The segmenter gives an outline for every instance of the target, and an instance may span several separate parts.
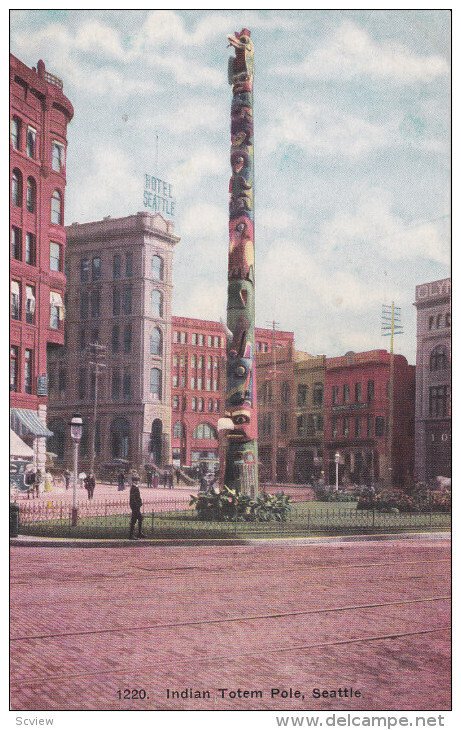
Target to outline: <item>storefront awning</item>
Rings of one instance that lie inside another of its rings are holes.
[[[15,432],[10,428],[10,456],[18,458],[31,458],[34,456],[34,452],[32,448],[23,442]]]
[[[31,434],[36,437],[48,437],[53,436],[53,432],[48,429],[41,421],[35,411],[27,409],[11,408],[10,411],[10,426],[19,436],[24,435]]]

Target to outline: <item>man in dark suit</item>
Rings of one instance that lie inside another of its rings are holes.
[[[143,517],[141,512],[142,500],[139,488],[139,477],[135,472],[131,476],[130,499],[130,506],[132,514],[131,515],[129,540],[147,537],[142,532],[142,523]],[[138,524],[138,536],[134,537],[134,532],[136,521]]]

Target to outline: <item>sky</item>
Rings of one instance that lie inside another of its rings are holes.
[[[182,239],[175,249],[173,311],[175,315],[225,320],[227,289],[228,201],[231,87],[227,84],[227,34],[248,26],[254,42],[256,325],[265,326],[274,319],[280,329],[294,331],[297,350],[331,356],[390,346],[381,335],[381,306],[393,302],[400,308],[403,333],[396,338],[395,349],[415,363],[416,335],[415,285],[450,276],[450,13],[446,10],[294,10],[290,11],[68,10],[11,10],[10,21],[11,52],[31,67],[43,58],[48,70],[60,77],[76,112],[68,130],[66,224],[130,215],[143,210],[144,173],[156,175],[172,183],[176,200],[175,231]]]

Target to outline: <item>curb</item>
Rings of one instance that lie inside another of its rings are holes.
[[[10,547],[46,547],[53,548],[57,547],[84,548],[130,547],[184,547],[225,546],[265,546],[269,545],[294,546],[322,544],[406,540],[451,540],[451,531],[438,532],[396,533],[333,536],[319,537],[313,537],[229,539],[187,539],[183,540],[151,539],[140,540],[131,542],[127,539],[113,539],[45,538],[30,536],[20,536],[10,539]]]

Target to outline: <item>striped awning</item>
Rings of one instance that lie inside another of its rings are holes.
[[[53,436],[53,432],[46,427],[39,418],[37,412],[28,409],[10,408],[10,427],[20,436],[30,434],[36,437],[48,437]]]

